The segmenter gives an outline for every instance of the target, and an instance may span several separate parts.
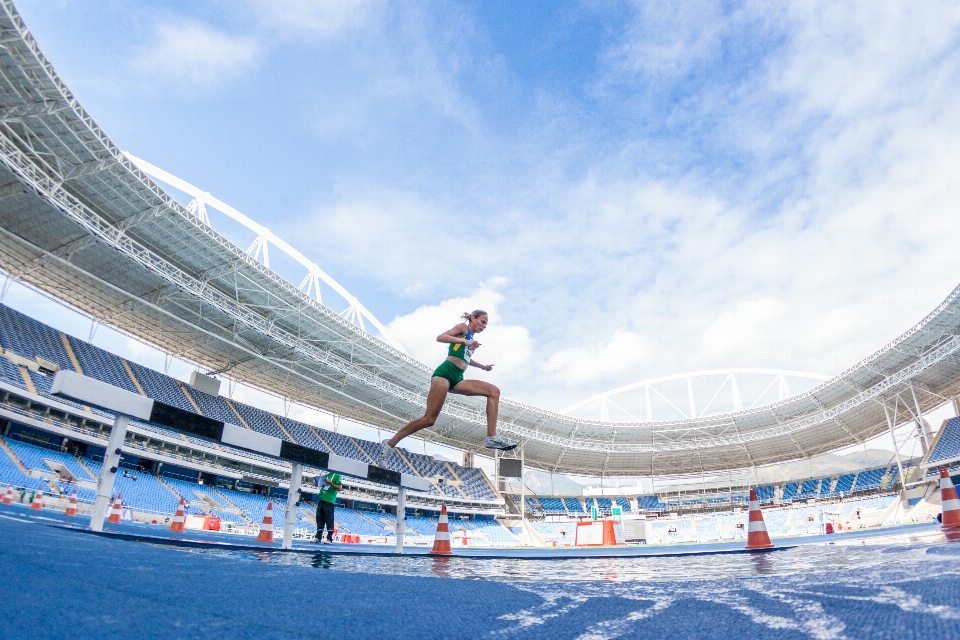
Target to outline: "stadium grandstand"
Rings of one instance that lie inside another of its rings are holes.
[[[194,364],[199,373],[224,376],[294,402],[383,429],[394,430],[422,411],[431,370],[410,357],[357,300],[293,248],[215,198],[118,149],[71,94],[10,3],[4,3],[0,26],[7,35],[0,53],[0,97],[6,110],[0,137],[0,269],[13,281],[61,302],[77,312]],[[399,449],[388,462],[389,469],[429,479],[430,492],[411,495],[411,518],[434,518],[443,502],[488,543],[514,543],[519,538],[499,521],[529,514],[543,525],[610,511],[697,518],[743,509],[750,480],[719,487],[701,481],[706,475],[747,471],[831,452],[916,422],[924,457],[827,477],[793,478],[758,488],[763,503],[793,507],[922,489],[932,465],[960,463],[960,425],[950,420],[935,434],[927,429],[922,416],[956,398],[960,384],[960,287],[925,318],[882,349],[809,390],[762,406],[672,420],[612,421],[553,412],[508,399],[501,400],[499,430],[521,441],[525,466],[560,474],[675,478],[676,490],[629,496],[512,496],[497,490],[506,485],[478,469]],[[66,483],[89,501],[113,415],[50,395],[51,374],[64,368],[180,408],[315,449],[367,463],[376,460],[378,444],[299,422],[204,390],[98,348],[3,306],[0,310],[0,376],[5,424],[1,480],[25,489],[62,493]],[[268,499],[287,495],[289,464],[135,421],[126,440],[118,489],[137,511],[166,518],[181,499],[240,528],[257,523]],[[388,535],[397,489],[351,478],[341,497],[344,529]],[[483,405],[472,398],[450,398],[437,424],[421,433],[426,440],[479,454],[475,433],[484,425]],[[230,242],[211,225],[205,206],[217,206],[262,235],[247,252]],[[271,243],[298,257],[310,273],[298,288],[270,269],[267,246]],[[339,315],[320,301],[321,279],[349,301],[348,311]],[[183,207],[149,176],[186,188],[196,199]],[[381,331],[379,337],[366,332],[363,317]]]
[[[671,373],[579,399],[558,412],[502,397],[497,430],[519,443],[515,451],[488,454],[479,436],[487,426],[484,400],[451,395],[434,425],[415,434],[424,453],[397,446],[382,463],[381,444],[356,434],[396,430],[423,412],[432,370],[413,358],[370,310],[317,264],[277,235],[208,192],[118,148],[71,93],[10,0],[0,0],[0,526],[6,606],[0,637],[370,637],[725,637],[956,637],[960,631],[959,510],[954,484],[960,484],[960,285],[929,314],[884,347],[834,376],[761,368]],[[149,346],[190,369],[189,380],[146,366],[130,348],[101,346],[18,303],[22,293]],[[317,527],[321,488],[329,470],[342,475],[333,510],[338,538],[323,541]],[[214,209],[256,235],[245,250],[218,229]],[[278,249],[307,271],[298,285],[270,267]],[[752,404],[745,402],[739,379],[753,374],[774,378]],[[707,403],[694,396],[694,379],[723,380]],[[461,462],[427,454],[427,442],[463,453]],[[676,412],[655,417],[651,396],[656,394]],[[894,444],[889,454],[866,451],[881,436]],[[790,394],[786,378],[803,379],[805,390]],[[825,462],[855,447],[865,455]],[[301,594],[315,610],[308,613],[289,593]],[[725,384],[731,403],[713,403]],[[663,385],[685,386],[672,400]],[[644,399],[625,409],[630,392]],[[931,426],[930,415],[953,415]],[[237,383],[255,394],[235,394]]]

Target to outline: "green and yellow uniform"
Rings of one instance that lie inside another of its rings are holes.
[[[440,377],[449,381],[451,389],[464,379],[464,370],[446,359],[433,373],[433,377]],[[450,343],[448,350],[448,357],[452,357],[463,361],[469,366],[475,349],[463,343]],[[467,342],[473,340],[473,332],[468,329],[464,338]]]

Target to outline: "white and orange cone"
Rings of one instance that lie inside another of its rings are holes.
[[[747,541],[746,549],[750,550],[755,549],[766,549],[775,547],[771,541],[765,525],[762,512],[754,489],[750,489],[749,511]]]
[[[185,529],[184,499],[181,497],[180,501],[179,501],[176,513],[170,527],[169,531],[174,532],[183,532]]]
[[[111,512],[107,520],[108,523],[120,524],[121,520],[121,494],[117,494],[111,509]]]
[[[434,543],[431,553],[433,555],[452,555],[451,541],[448,524],[448,519],[446,506],[445,503],[442,507],[440,515]]]
[[[268,505],[257,539],[258,542],[266,542],[270,543],[274,542],[273,519],[273,506],[271,500]]]
[[[68,505],[65,511],[64,516],[77,516],[78,512],[78,502],[77,497],[78,493],[75,489],[75,491],[71,497]]]
[[[8,486],[6,493],[3,494],[2,499],[2,504],[9,505],[13,503],[13,491],[11,486]]]
[[[35,494],[32,502],[30,508],[32,510],[42,510],[43,506],[42,491],[38,490]]]
[[[949,529],[960,527],[960,499],[945,466],[939,467],[940,475],[940,479],[942,510],[942,518],[941,529]]]

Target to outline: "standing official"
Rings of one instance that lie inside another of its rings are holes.
[[[327,542],[332,543],[335,529],[335,503],[338,492],[342,489],[342,476],[338,473],[331,472],[317,481],[320,488],[318,500],[316,519],[317,532],[312,542],[323,542],[323,531],[325,526],[327,532]]]

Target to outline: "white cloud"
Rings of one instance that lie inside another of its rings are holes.
[[[281,36],[296,35],[330,36],[358,28],[370,18],[377,3],[371,0],[254,0],[252,4],[254,10],[265,24],[278,30]]]
[[[155,42],[147,49],[143,51],[134,63],[137,68],[151,74],[152,78],[173,82],[201,89],[218,85],[227,80],[241,75],[254,67],[260,48],[255,37],[229,34],[212,26],[197,22],[163,23],[157,27]]]
[[[768,358],[770,348],[777,349],[789,348],[790,336],[784,334],[786,305],[775,298],[768,297],[759,300],[739,303],[733,308],[722,313],[703,333],[701,348],[704,357],[717,362],[745,357],[759,360]]]
[[[461,322],[461,314],[479,309],[487,311],[489,319],[488,327],[477,338],[481,345],[473,359],[480,363],[496,365],[490,373],[470,367],[466,377],[486,380],[494,384],[524,376],[529,376],[528,365],[536,343],[525,326],[507,324],[498,312],[498,307],[504,300],[504,296],[498,289],[508,284],[503,278],[491,278],[467,296],[445,300],[436,305],[422,306],[409,314],[397,317],[387,325],[388,330],[403,344],[411,356],[430,366],[438,366],[446,356],[447,345],[436,342],[436,337]]]
[[[581,347],[574,347],[558,351],[552,354],[543,365],[544,370],[551,373],[565,385],[579,385],[612,380],[633,369],[644,357],[646,351],[642,337],[630,331],[621,330],[614,333],[609,339],[597,344]]]

